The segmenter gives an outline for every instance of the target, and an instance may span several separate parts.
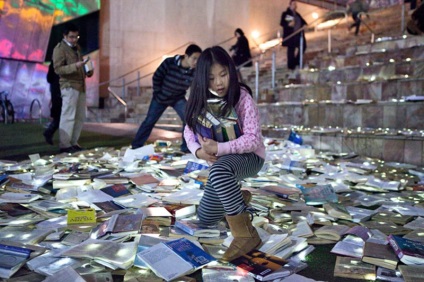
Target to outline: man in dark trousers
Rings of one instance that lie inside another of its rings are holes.
[[[50,85],[51,102],[51,106],[50,115],[52,120],[47,128],[43,133],[45,140],[48,144],[53,145],[53,138],[54,134],[59,127],[62,103],[61,92],[60,90],[59,77],[54,71],[53,62],[50,63],[47,75],[47,81]]]
[[[368,4],[363,0],[356,0],[352,2],[348,5],[347,13],[351,13],[354,23],[350,25],[349,30],[354,27],[355,27],[355,35],[357,36],[359,32],[361,23],[361,13],[366,13],[368,10]]]
[[[153,96],[145,119],[142,123],[131,145],[132,149],[136,149],[143,146],[152,132],[154,126],[168,106],[173,107],[182,121],[184,129],[185,123],[185,110],[187,101],[185,97],[186,93],[192,82],[194,71],[197,61],[202,51],[200,47],[192,43],[186,48],[185,55],[177,55],[164,60],[153,74]],[[181,152],[189,152],[183,136],[182,139]]]
[[[303,39],[303,54],[305,51],[307,46],[304,34],[304,31],[296,32],[303,28],[307,24],[300,14],[296,12],[297,6],[297,2],[292,0],[289,5],[286,11],[282,13],[280,24],[283,29],[283,39],[282,46],[287,47],[287,66],[289,70],[295,70],[300,64],[300,42],[301,36]]]

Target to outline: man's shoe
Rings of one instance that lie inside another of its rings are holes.
[[[80,151],[87,150],[85,148],[81,147],[78,145],[73,145],[72,148],[76,151]]]
[[[49,145],[54,145],[53,140],[53,135],[48,132],[47,131],[47,130],[43,132],[43,135],[45,139],[46,143],[51,144]]]
[[[72,146],[70,147],[64,148],[60,148],[59,152],[62,153],[74,153],[78,151]]]

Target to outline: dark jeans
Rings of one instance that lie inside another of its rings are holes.
[[[300,65],[300,47],[294,47],[288,46],[287,49],[287,65],[288,69],[293,70],[295,70],[296,67]],[[306,48],[304,43],[303,53],[304,53]],[[297,53],[296,51],[297,48]]]
[[[355,31],[355,35],[358,35],[361,23],[361,18],[359,17],[359,13],[354,13],[353,12],[352,17],[354,21],[354,23],[349,27],[351,28],[355,27],[356,28]]]
[[[169,105],[165,105],[158,102],[153,98],[151,101],[146,118],[142,123],[134,139],[131,144],[133,149],[135,149],[144,146],[144,145],[151,133],[155,125]],[[185,120],[185,110],[187,101],[184,99],[180,99],[172,106],[179,116],[183,123],[183,130],[184,132]],[[188,151],[187,145],[185,141],[184,136],[182,138],[181,151],[185,152]]]

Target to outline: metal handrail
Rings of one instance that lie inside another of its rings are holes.
[[[108,88],[109,93],[111,93],[113,97],[117,99],[117,101],[123,105],[124,107],[124,122],[125,122],[127,117],[128,111],[128,106],[126,102],[118,95],[114,92],[110,86]]]

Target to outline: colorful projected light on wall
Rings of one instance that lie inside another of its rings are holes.
[[[34,0],[19,1],[13,0],[0,1],[0,57],[35,62],[44,62],[47,47],[51,31],[53,24],[57,24],[100,9],[100,0],[69,1],[61,0],[52,1]]]

